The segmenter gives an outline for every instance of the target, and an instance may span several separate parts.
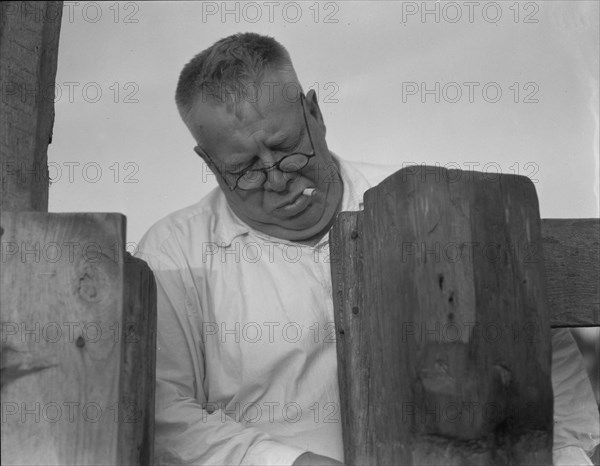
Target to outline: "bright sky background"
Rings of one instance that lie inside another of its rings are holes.
[[[217,183],[193,151],[194,141],[179,118],[173,98],[180,69],[196,54],[223,37],[238,32],[254,31],[276,37],[289,51],[304,89],[317,89],[326,121],[329,148],[345,159],[400,165],[411,162],[528,175],[536,181],[542,217],[599,217],[599,1],[482,2],[471,8],[468,2],[426,2],[432,12],[422,17],[422,2],[307,2],[122,2],[65,2],[60,40],[54,137],[49,149],[50,176],[55,179],[50,189],[50,212],[122,212],[128,217],[128,241],[136,243],[152,224],[169,213],[196,202]],[[435,92],[421,96],[425,88]]]

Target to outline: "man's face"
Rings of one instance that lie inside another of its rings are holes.
[[[265,76],[263,82],[268,83],[278,82],[279,86],[260,86],[261,93],[257,103],[246,101],[237,104],[237,110],[229,109],[223,104],[199,99],[186,122],[200,146],[216,165],[217,179],[233,211],[252,228],[282,239],[298,241],[307,240],[325,232],[331,224],[341,204],[343,188],[338,168],[328,150],[325,140],[325,127],[314,91],[308,93],[305,103],[306,124],[299,94],[300,87],[289,73],[282,71],[274,71]],[[310,154],[312,150],[308,130],[312,139],[315,154],[300,171],[285,173],[276,168],[267,171],[267,178],[264,184],[256,189],[245,191],[237,188],[231,192],[229,188],[246,168],[256,169],[271,166],[288,154],[299,152]],[[301,193],[307,188],[317,188],[317,196],[309,197]],[[204,160],[212,167],[211,160]]]

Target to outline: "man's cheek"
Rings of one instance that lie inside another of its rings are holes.
[[[323,176],[325,172],[325,165],[315,164],[306,167],[300,172],[296,174],[309,185],[318,184],[316,185],[321,185],[323,181]]]
[[[272,216],[273,213],[276,209],[277,202],[274,194],[268,193],[270,192],[265,192],[260,202],[255,203],[247,206],[247,211],[251,213],[252,217],[258,220],[263,220]]]
[[[297,179],[299,175],[297,174],[299,173],[291,172],[283,172],[284,183],[288,184],[295,179]]]
[[[339,176],[338,169],[334,162],[329,163],[324,165],[319,166],[319,172],[318,181],[322,186],[329,187],[330,184],[334,183],[339,182]]]

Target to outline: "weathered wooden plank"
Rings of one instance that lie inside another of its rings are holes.
[[[122,408],[119,404],[120,351],[124,289],[123,258],[114,255],[124,243],[124,217],[117,214],[42,214],[30,212],[14,213],[3,212],[0,223],[3,229],[2,245],[1,311],[3,356],[8,353],[11,357],[9,365],[23,369],[38,368],[38,372],[18,378],[3,386],[3,406],[13,408],[2,424],[2,456],[4,464],[115,464],[117,460],[118,416]]]
[[[600,326],[600,219],[541,219],[542,245],[547,284],[547,293],[551,327],[573,327]],[[524,251],[525,255],[532,253],[532,246],[527,246]],[[342,212],[344,216],[356,215],[356,213]],[[340,261],[346,260],[343,256]]]
[[[600,219],[542,219],[542,226],[544,261],[547,278],[548,301],[552,327],[596,326],[600,326]]]
[[[533,186],[525,178],[504,176],[492,187],[480,176],[460,183],[458,174],[428,167],[429,172],[400,171],[366,194],[363,230],[358,232],[363,247],[363,319],[361,330],[366,333],[369,347],[368,383],[359,380],[361,393],[352,409],[365,413],[367,426],[366,445],[345,444],[348,465],[366,451],[371,457],[361,463],[388,464],[516,464],[551,464],[552,396],[550,381],[550,331],[547,319],[541,254],[539,214]],[[346,359],[344,376],[350,385],[361,368],[351,368]],[[366,436],[352,432],[344,436],[361,442]],[[348,328],[344,327],[346,358],[349,352]],[[342,405],[347,404],[346,394],[341,389]],[[345,260],[336,254],[334,264]]]
[[[2,86],[2,98],[0,102],[0,211],[20,211],[25,210],[48,211],[48,191],[47,146],[51,140],[54,117],[54,93],[59,37],[62,13],[62,2],[45,1],[35,2],[2,2],[0,20],[0,82]]]
[[[123,319],[124,323],[122,335],[124,345],[122,356],[120,395],[120,402],[123,407],[119,440],[119,465],[154,465],[154,415],[156,351],[156,286],[153,274],[145,262],[126,253],[125,258],[125,281],[126,305]]]
[[[141,261],[130,262],[126,273],[124,260],[125,218],[119,214],[51,214],[31,212],[11,213],[3,212],[0,221],[2,230],[1,249],[0,315],[2,330],[2,464],[151,464],[153,413],[155,301],[152,275]]]
[[[338,217],[333,227],[330,237],[331,250],[335,251],[336,259],[331,262],[332,284],[334,292],[337,354],[338,358],[338,376],[340,393],[345,394],[341,398],[341,418],[343,429],[345,452],[345,460],[347,464],[368,464],[371,452],[360,448],[365,448],[370,445],[366,440],[367,431],[366,420],[366,412],[361,409],[361,398],[365,392],[369,377],[368,354],[369,349],[365,340],[367,333],[363,328],[363,307],[361,291],[362,271],[362,242],[359,238],[359,232],[362,232],[362,212],[343,212]]]
[[[369,445],[366,441],[365,412],[360,409],[366,401],[360,398],[368,396],[368,376],[369,368],[365,358],[369,349],[364,341],[366,334],[363,323],[361,290],[362,272],[362,242],[357,240],[362,233],[362,225],[358,225],[358,219],[363,217],[361,212],[342,212],[334,225],[331,235],[332,251],[336,251],[332,263],[332,275],[335,294],[335,319],[338,332],[337,345],[339,382],[341,398],[341,413],[343,428],[346,464],[368,464],[370,452],[365,450]],[[595,314],[585,314],[578,302],[578,296],[553,290],[567,289],[573,286],[569,281],[575,277],[586,284],[583,288],[593,291],[583,294],[594,297],[593,287],[598,285],[597,259],[599,219],[542,219],[543,244],[552,327],[569,326],[570,322],[587,325],[600,325]],[[428,464],[437,460],[430,458],[442,455],[438,460],[447,459],[444,452],[446,448],[454,451],[448,456],[460,458],[460,453],[463,449],[460,441],[439,443],[432,437],[415,446]],[[479,462],[489,461],[490,452],[485,452],[486,442],[470,442],[471,447],[479,446],[481,457],[471,456]],[[562,296],[567,296],[576,303],[570,308],[561,304]],[[571,260],[560,262],[559,258],[566,254]],[[456,465],[466,464],[467,458],[461,458]],[[587,263],[582,270],[579,261]],[[432,449],[432,444],[441,446]],[[581,270],[589,271],[582,275]],[[575,286],[582,287],[579,281]]]

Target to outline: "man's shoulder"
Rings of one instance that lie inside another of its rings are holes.
[[[195,204],[186,207],[173,212],[159,220],[150,227],[141,240],[137,250],[141,253],[171,252],[176,244],[180,250],[184,246],[185,241],[191,238],[201,242],[214,241],[215,227],[219,220],[219,209],[223,208],[223,200],[219,188],[215,188]]]
[[[377,164],[347,160],[343,160],[344,163],[363,176],[370,188],[378,184],[386,178],[402,168],[402,165],[387,165]]]

